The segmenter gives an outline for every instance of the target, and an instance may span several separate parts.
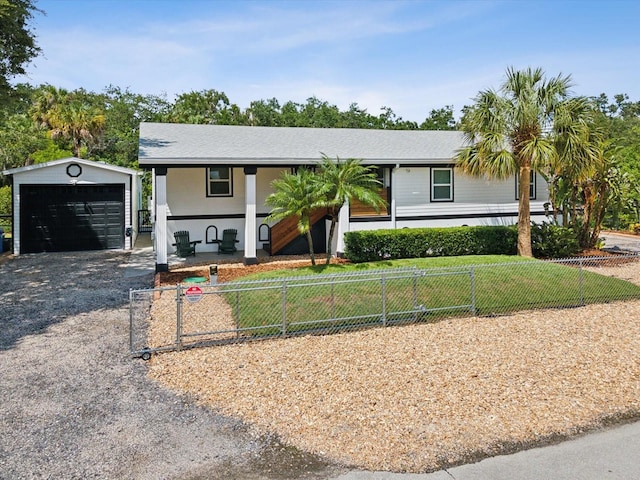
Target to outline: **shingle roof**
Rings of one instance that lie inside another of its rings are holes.
[[[140,128],[139,165],[200,164],[258,164],[262,163],[285,164],[313,163],[320,160],[322,152],[332,158],[359,158],[365,163],[393,164],[450,162],[458,149],[464,145],[462,133],[454,131],[390,130],[346,129],[287,127],[263,127],[153,123],[141,123]]]
[[[82,165],[94,167],[121,173],[132,175],[141,175],[142,172],[127,168],[105,163],[82,159],[74,157],[69,157],[67,158],[59,159],[40,164],[36,164],[5,170],[1,172],[4,175],[12,175],[30,171],[42,169],[64,164],[77,163]]]

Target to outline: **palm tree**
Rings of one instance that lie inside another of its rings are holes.
[[[373,167],[361,165],[360,160],[350,158],[342,162],[338,156],[335,161],[323,154],[316,179],[318,183],[317,192],[322,198],[322,202],[327,208],[327,213],[331,220],[330,230],[328,238],[326,263],[330,264],[332,242],[340,211],[344,204],[355,199],[368,206],[374,207],[377,211],[386,205],[386,201],[380,196],[381,183],[378,179]]]
[[[303,168],[295,174],[284,172],[280,178],[273,181],[271,185],[274,190],[266,199],[265,203],[273,209],[265,221],[277,221],[292,216],[298,216],[298,231],[307,238],[312,265],[316,265],[313,247],[313,241],[311,233],[311,212],[322,205],[316,191],[317,183],[314,179],[314,174],[308,170]]]
[[[90,147],[97,141],[104,128],[106,119],[105,116],[99,108],[84,104],[71,104],[63,108],[56,110],[50,121],[52,138],[62,138],[71,141],[72,150],[75,156],[79,158],[82,156],[82,149],[83,145]]]
[[[83,145],[89,148],[97,142],[105,127],[106,119],[103,109],[98,103],[98,99],[81,89],[71,92],[51,86],[46,85],[36,94],[34,102],[30,112],[33,120],[40,126],[48,129],[52,139],[60,138],[70,142],[73,154],[81,158]]]
[[[471,175],[502,179],[517,175],[519,180],[518,235],[518,255],[532,257],[529,190],[531,171],[541,171],[544,166],[554,165],[565,160],[580,146],[585,143],[584,130],[586,126],[584,103],[580,100],[569,98],[570,76],[558,76],[547,80],[541,68],[517,71],[510,67],[499,92],[492,90],[481,91],[476,97],[475,101],[462,120],[462,129],[470,146],[460,150],[456,156],[457,165],[462,171]],[[559,150],[555,142],[557,130],[562,130],[565,144],[572,147]],[[589,162],[589,148],[581,148],[579,161]]]

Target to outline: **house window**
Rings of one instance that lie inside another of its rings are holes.
[[[532,201],[536,199],[536,176],[534,171],[532,170],[530,173],[529,197]],[[519,200],[519,178],[517,174],[516,177],[516,200]]]
[[[232,186],[233,180],[232,173],[232,169],[228,167],[210,167],[206,169],[207,173],[207,197],[233,196]]]
[[[431,200],[435,202],[446,201],[453,201],[453,168],[431,168]]]

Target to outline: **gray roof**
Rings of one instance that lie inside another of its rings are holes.
[[[50,161],[45,163],[29,165],[6,170],[0,172],[4,175],[11,175],[52,167],[57,165],[61,165],[75,163],[87,166],[95,167],[130,175],[142,175],[142,172],[135,170],[110,164],[83,159],[75,157],[64,158]]]
[[[449,131],[397,130],[347,129],[287,127],[264,127],[154,123],[141,123],[140,128],[139,165],[220,164],[251,165],[270,164],[291,165],[318,162],[323,153],[332,158],[358,158],[365,163],[388,164],[417,164],[451,162],[457,150],[464,145],[462,132]]]

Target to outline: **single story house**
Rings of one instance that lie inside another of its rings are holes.
[[[1,173],[12,178],[13,251],[15,255],[27,253],[113,249],[130,249],[134,244],[137,233],[137,219],[141,196],[141,172],[126,168],[72,157],[6,170]]]
[[[142,123],[140,127],[139,166],[153,171],[153,212],[157,271],[168,270],[167,256],[173,249],[173,232],[188,230],[192,240],[202,240],[196,251],[215,252],[222,230],[232,228],[238,231],[238,249],[243,251],[245,264],[257,263],[256,249],[263,248],[272,254],[302,253],[306,247],[296,229],[284,221],[277,224],[264,222],[271,210],[264,201],[272,191],[271,182],[285,171],[317,164],[322,156],[361,159],[363,164],[374,166],[383,186],[381,193],[389,206],[380,213],[355,203],[342,209],[332,251],[339,255],[344,252],[343,233],[354,230],[411,227],[516,224],[518,207],[516,178],[500,181],[467,176],[455,167],[453,157],[464,144],[463,133],[452,131],[384,130],[238,126],[153,123]],[[533,175],[530,192],[532,218],[545,216],[544,205],[548,198],[547,185],[539,175]],[[321,252],[328,232],[326,218],[321,213],[313,225]]]

